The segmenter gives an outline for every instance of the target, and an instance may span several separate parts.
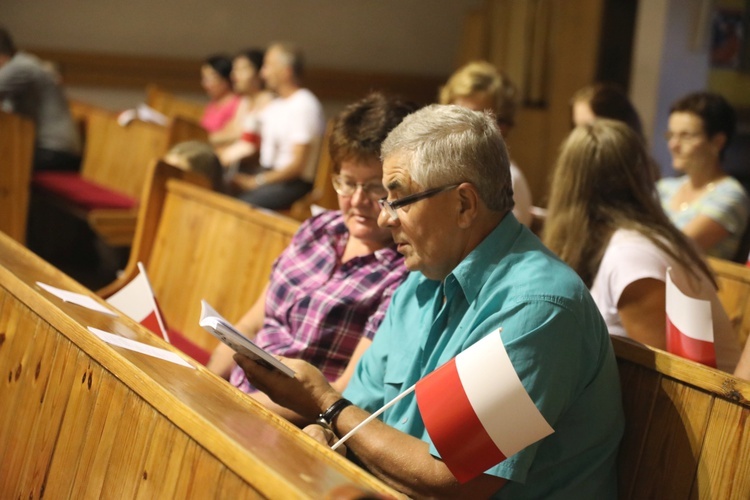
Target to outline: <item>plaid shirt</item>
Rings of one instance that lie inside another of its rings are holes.
[[[407,275],[402,256],[391,246],[340,264],[349,235],[341,211],[327,211],[303,223],[291,242],[274,264],[266,297],[264,324],[254,340],[256,344],[274,354],[303,359],[320,369],[329,380],[335,380],[344,370],[362,336],[372,339],[384,316],[394,291]],[[230,381],[246,393],[253,390],[240,367],[235,367]]]

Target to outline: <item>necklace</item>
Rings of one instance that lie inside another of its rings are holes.
[[[714,191],[716,186],[714,182],[708,182],[698,193],[700,194],[691,202],[687,202],[687,201],[680,203],[679,208],[680,211],[685,211],[690,207],[691,203],[695,201],[707,193]]]

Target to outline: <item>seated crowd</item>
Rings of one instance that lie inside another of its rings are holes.
[[[519,91],[504,73],[485,61],[472,63],[455,72],[439,91],[439,103],[424,107],[376,92],[348,106],[334,119],[327,145],[321,144],[326,124],[321,102],[303,85],[303,55],[293,44],[272,43],[267,51],[245,50],[232,59],[219,55],[205,59],[200,80],[210,100],[202,120],[209,142],[183,142],[170,150],[165,161],[207,176],[215,190],[262,208],[285,210],[311,190],[321,147],[328,148],[333,164],[332,182],[340,207],[306,219],[274,265],[262,294],[236,325],[240,331],[295,370],[295,378],[283,376],[219,344],[206,367],[260,403],[298,425],[317,440],[338,450],[409,496],[616,498],[616,460],[624,423],[617,364],[609,335],[624,336],[659,349],[667,349],[667,282],[669,277],[684,294],[711,303],[716,368],[750,380],[750,346],[741,346],[717,295],[717,284],[704,256],[736,258],[750,215],[750,199],[739,183],[722,170],[721,161],[736,127],[734,111],[723,97],[705,92],[691,94],[672,104],[666,137],[678,178],[663,178],[647,151],[638,113],[621,90],[601,83],[581,90],[571,100],[572,131],[562,145],[553,174],[547,218],[540,239],[530,231],[532,195],[521,169],[511,161],[504,140],[515,123]],[[498,456],[479,470],[458,475],[442,441],[430,432],[417,395],[407,395],[362,429],[357,426],[388,403],[471,347],[494,334],[501,340],[497,359],[507,359],[511,375],[482,382],[498,389],[489,426],[500,429],[516,410],[501,393],[515,380],[552,433],[523,443],[516,454]],[[46,121],[19,91],[19,75],[28,75],[55,89],[33,58],[16,51],[4,30],[0,30],[0,97],[38,121]],[[36,145],[35,168],[68,168],[80,152],[77,136],[62,133],[57,142],[40,133]],[[68,114],[54,112],[67,131]],[[357,435],[341,440],[357,427]]]

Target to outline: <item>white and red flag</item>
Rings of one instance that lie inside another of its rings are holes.
[[[711,307],[710,301],[697,299],[685,295],[673,282],[671,276],[671,268],[667,268],[666,282],[666,306],[667,326],[666,339],[667,351],[671,353],[716,368],[716,358]]]
[[[143,265],[139,262],[139,274],[120,290],[107,299],[108,303],[121,311],[134,320],[169,342],[169,337],[165,323]]]
[[[508,356],[499,330],[483,338],[448,362],[416,383],[417,402],[425,426],[444,463],[461,483],[468,481],[530,445],[554,432],[524,388]]]

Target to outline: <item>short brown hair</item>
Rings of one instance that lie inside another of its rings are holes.
[[[341,161],[350,160],[361,162],[366,162],[379,159],[381,146],[389,132],[401,122],[403,118],[418,108],[414,103],[395,97],[389,97],[379,92],[375,92],[356,102],[346,107],[336,118],[329,141],[329,149],[334,167],[334,172],[339,173]]]

